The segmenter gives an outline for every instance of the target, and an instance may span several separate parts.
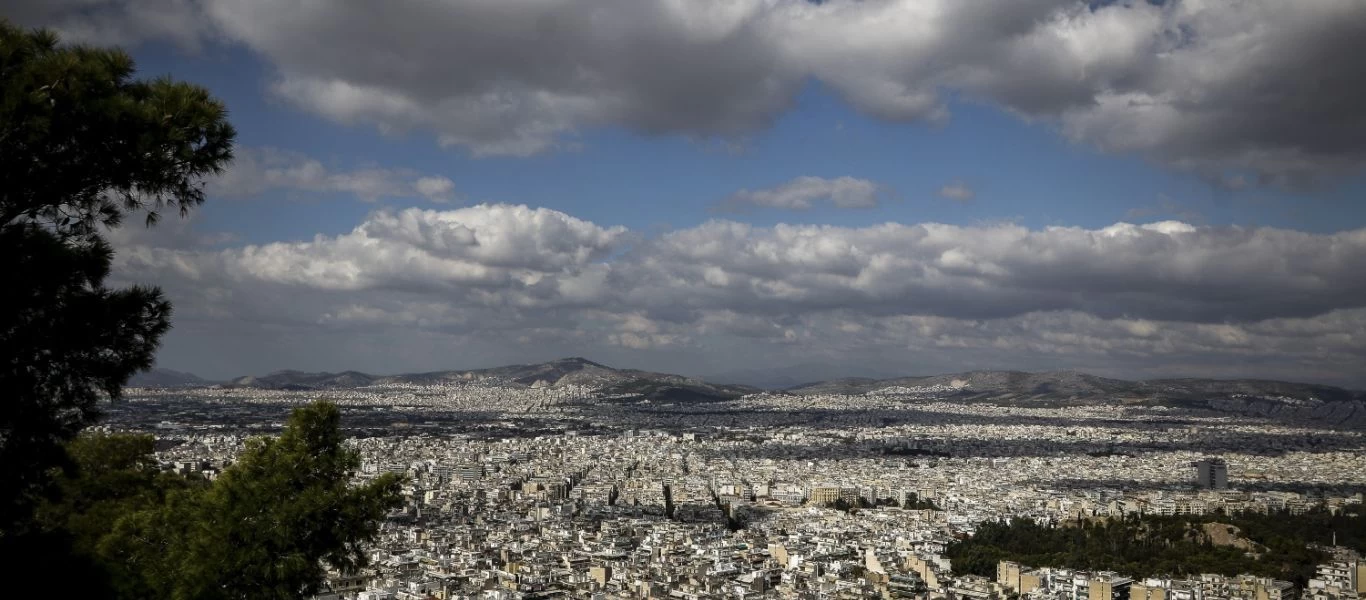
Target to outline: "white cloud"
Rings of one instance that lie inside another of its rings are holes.
[[[237,280],[257,280],[319,289],[383,290],[395,287],[441,294],[487,292],[484,300],[531,306],[580,305],[591,299],[608,308],[666,316],[699,309],[772,316],[845,309],[875,314],[901,314],[973,319],[1010,317],[1033,312],[1073,310],[1106,317],[1209,323],[1244,323],[1274,318],[1311,316],[1366,305],[1366,285],[1353,275],[1366,269],[1366,230],[1313,235],[1292,230],[1197,227],[1173,221],[1136,225],[1121,223],[1093,230],[1065,226],[1034,230],[1010,224],[968,227],[930,223],[911,225],[889,223],[861,228],[784,224],[769,228],[716,220],[640,242],[625,228],[600,226],[553,210],[504,205],[481,205],[450,211],[408,209],[374,213],[350,233],[303,242],[263,244],[210,252],[135,246],[124,262],[125,268],[151,268],[181,262]]]
[[[915,225],[890,223],[862,228],[781,225],[767,229],[724,221],[714,221],[694,228],[670,233],[650,243],[648,268],[639,273],[636,293],[664,306],[695,301],[699,296],[724,298],[729,307],[770,313],[860,306],[866,310],[990,319],[1041,310],[1081,310],[1108,316],[1125,315],[1192,321],[1256,320],[1281,315],[1311,314],[1355,304],[1366,285],[1354,283],[1353,271],[1366,267],[1366,230],[1321,236],[1277,229],[1195,228],[1175,221],[1142,225],[1118,224],[1098,230],[1056,227],[1036,231],[1013,225],[963,227],[931,223]]]
[[[1366,286],[1357,275],[1366,270],[1366,229],[1325,235],[1270,228],[1199,227],[1173,221],[1137,225],[1121,223],[1099,229],[890,223],[861,228],[803,225],[760,227],[720,220],[646,239],[621,227],[605,227],[551,210],[499,204],[443,211],[411,209],[375,212],[349,233],[302,242],[211,248],[132,237],[121,237],[116,270],[122,280],[163,284],[177,305],[178,322],[248,331],[268,326],[295,327],[301,337],[384,331],[388,336],[446,336],[451,344],[473,344],[504,355],[516,348],[595,355],[621,349],[712,356],[710,349],[733,349],[740,365],[759,356],[850,361],[894,356],[960,360],[959,366],[1049,368],[1064,364],[1116,370],[1182,368],[1198,364],[1233,373],[1239,364],[1311,369],[1320,380],[1351,381],[1366,354]]]
[[[443,176],[422,175],[407,169],[366,168],[342,171],[330,169],[317,160],[302,154],[273,148],[237,147],[233,161],[225,173],[209,182],[208,189],[210,193],[236,197],[249,197],[273,190],[314,193],[338,193],[351,195],[363,201],[373,202],[382,198],[403,197],[424,198],[432,202],[442,203],[454,200],[454,182]]]
[[[877,206],[884,189],[873,181],[846,176],[831,179],[807,176],[802,176],[772,188],[753,190],[741,190],[719,204],[716,208],[727,211],[741,211],[751,208],[768,208],[790,210],[809,210],[818,202],[827,202],[837,208],[853,209],[872,208]]]
[[[454,191],[454,182],[445,177],[435,176],[425,176],[417,179],[414,183],[414,190],[422,196],[434,202],[447,202],[453,197]]]
[[[1197,171],[1214,181],[1304,185],[1366,169],[1366,87],[1347,58],[1366,54],[1366,4],[1356,0],[1192,0],[1154,3],[1137,0],[1097,4],[1072,0],[964,2],[957,0],[692,0],[544,0],[510,3],[464,0],[386,6],[380,19],[372,6],[281,0],[17,0],[6,11],[22,23],[54,25],[75,40],[128,43],[143,39],[169,39],[190,47],[208,38],[244,43],[276,68],[275,94],[303,108],[341,122],[371,124],[384,131],[427,130],[443,145],[463,148],[476,155],[527,155],[571,144],[582,128],[607,125],[700,138],[738,139],[770,125],[791,106],[805,79],[817,78],[867,115],[886,120],[940,122],[951,118],[946,98],[957,95],[997,105],[1024,118],[1048,123],[1073,140],[1112,152],[1134,153],[1173,167]]]
[[[462,147],[477,155],[528,155],[560,146],[581,127],[616,123],[647,132],[682,133],[701,137],[745,134],[783,110],[800,82],[775,61],[758,28],[765,13],[763,2],[602,0],[586,3],[553,0],[524,3],[459,2],[414,4],[386,8],[385,19],[375,19],[368,9],[258,0],[207,3],[214,20],[223,31],[261,53],[280,68],[274,91],[294,104],[344,122],[372,123],[387,131],[432,130],[441,145]]]
[[[955,182],[942,186],[937,193],[942,197],[962,203],[968,202],[975,197],[975,193],[972,188],[961,182]]]

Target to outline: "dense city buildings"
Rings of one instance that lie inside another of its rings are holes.
[[[601,394],[586,386],[510,386],[475,381],[296,391],[222,387],[131,390],[126,402],[109,407],[108,428],[154,432],[162,441],[164,468],[212,477],[233,460],[247,437],[276,432],[291,408],[321,397],[341,405],[349,441],[364,457],[361,480],[395,472],[406,476],[406,505],[388,516],[363,573],[333,573],[323,599],[528,598],[1033,598],[1057,600],[1338,600],[1359,598],[1363,563],[1342,547],[1313,579],[1301,583],[1234,573],[1142,578],[1131,572],[1083,572],[1068,564],[1000,564],[995,577],[958,573],[944,551],[989,521],[1026,519],[1056,525],[1134,516],[1341,511],[1361,505],[1366,471],[1366,441],[1359,432],[1158,406],[1102,405],[1056,408],[953,402],[940,390],[907,388],[855,395],[752,394],[729,401],[703,402]]]

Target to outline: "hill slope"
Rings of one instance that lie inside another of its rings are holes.
[[[1014,371],[976,371],[956,374],[886,379],[846,379],[812,383],[786,389],[786,393],[801,395],[826,394],[909,394],[934,395],[966,402],[1027,403],[1036,405],[1087,404],[1147,404],[1209,409],[1239,414],[1286,419],[1302,419],[1356,427],[1366,427],[1366,393],[1324,385],[1262,380],[1173,379],[1138,381],[1112,379],[1074,372],[1029,373]]]
[[[629,395],[668,400],[728,400],[759,390],[745,386],[711,384],[698,379],[677,375],[625,369],[616,369],[582,358],[575,357],[535,364],[515,365],[473,370],[459,370],[377,376],[351,371],[340,373],[309,373],[297,371],[279,371],[259,377],[243,377],[233,380],[233,386],[273,389],[325,389],[363,387],[368,385],[404,383],[414,384],[463,383],[539,388],[582,386],[608,395]]]
[[[847,378],[810,383],[788,388],[780,393],[799,395],[908,395],[949,399],[953,401],[1056,406],[1087,404],[1124,404],[1176,406],[1287,420],[1304,420],[1338,426],[1366,427],[1366,393],[1328,386],[1277,381],[1251,380],[1174,379],[1138,381],[1119,380],[1070,371],[1035,373],[1015,371],[977,371],[952,374],[881,379]],[[680,375],[614,368],[582,358],[575,357],[534,364],[513,365],[483,369],[441,371],[380,376],[353,371],[334,373],[279,371],[262,376],[237,378],[227,385],[273,389],[337,389],[401,383],[418,384],[455,383],[537,388],[580,386],[608,396],[636,397],[669,402],[725,401],[761,390],[749,386],[716,384]]]
[[[134,374],[126,384],[130,387],[166,387],[199,386],[208,385],[213,383],[190,373],[158,368],[148,370]]]

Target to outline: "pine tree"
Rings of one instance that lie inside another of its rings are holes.
[[[133,60],[119,50],[60,45],[51,32],[20,30],[0,20],[0,250],[9,276],[0,298],[0,562],[39,578],[61,572],[64,592],[81,597],[172,598],[303,598],[319,590],[326,565],[349,571],[364,565],[363,544],[374,536],[385,513],[401,503],[400,478],[389,474],[361,487],[351,485],[360,457],[343,444],[337,407],[323,402],[295,410],[282,437],[253,439],[239,460],[212,484],[159,472],[150,436],[77,436],[98,418],[101,399],[117,400],[129,376],[150,366],[161,336],[170,328],[170,305],[154,287],[107,288],[113,253],[103,234],[135,214],[151,226],[167,208],[183,215],[204,201],[203,178],[220,172],[230,160],[234,135],[223,105],[199,87],[166,79],[135,81]]]
[[[362,544],[372,538],[386,512],[402,504],[401,477],[388,473],[361,487],[349,485],[360,464],[358,452],[344,447],[339,426],[340,412],[334,404],[321,402],[294,410],[282,437],[252,439],[238,462],[227,469],[208,489],[187,489],[172,493],[164,505],[124,516],[98,545],[101,558],[115,570],[121,597],[227,599],[231,598],[292,599],[316,594],[324,576],[324,564],[349,572],[366,564]]]
[[[235,132],[226,120],[226,108],[200,87],[167,79],[133,80],[134,62],[120,50],[60,45],[51,32],[22,30],[0,20],[0,256],[5,257],[6,283],[0,287],[0,543],[33,528],[32,509],[51,485],[50,469],[66,462],[62,445],[98,418],[98,401],[116,397],[131,374],[150,366],[160,338],[169,328],[170,305],[154,287],[107,288],[104,283],[112,264],[112,250],[101,234],[135,213],[151,224],[168,208],[184,214],[204,201],[203,177],[220,172],[230,159]]]

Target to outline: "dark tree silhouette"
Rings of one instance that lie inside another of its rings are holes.
[[[100,399],[116,399],[129,376],[150,366],[160,339],[169,327],[170,306],[155,287],[108,288],[104,285],[112,263],[112,250],[101,234],[131,215],[141,215],[150,226],[166,208],[184,214],[204,201],[202,178],[220,171],[230,159],[234,133],[223,105],[200,87],[167,79],[133,80],[134,62],[120,50],[60,45],[51,32],[22,30],[0,20],[0,252],[8,276],[0,291],[0,541],[31,529],[33,508],[51,484],[50,469],[65,464],[63,445],[97,418]]]
[[[401,503],[400,477],[388,474],[364,486],[351,486],[360,455],[343,445],[337,406],[323,402],[295,410],[282,437],[252,439],[239,461],[213,482],[159,472],[151,436],[77,435],[98,419],[101,400],[117,400],[130,375],[150,366],[161,336],[168,330],[171,307],[155,287],[107,288],[114,251],[102,235],[131,215],[141,215],[150,227],[165,208],[184,214],[204,201],[203,178],[221,171],[230,159],[234,131],[226,120],[226,109],[201,88],[164,79],[137,82],[130,57],[118,50],[59,46],[52,33],[17,29],[0,20],[0,256],[5,260],[7,280],[0,292],[0,563],[42,580],[62,580],[65,593],[82,597],[173,598],[302,598],[319,590],[325,564],[352,571],[366,562],[361,545],[373,537],[386,511]]]

